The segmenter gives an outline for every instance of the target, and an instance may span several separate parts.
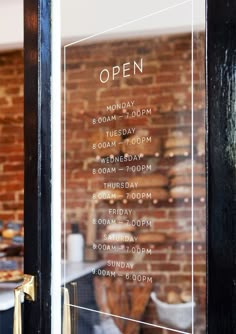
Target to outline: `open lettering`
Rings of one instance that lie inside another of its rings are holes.
[[[135,75],[143,72],[143,61],[142,57],[139,61],[127,62],[120,66],[113,66],[111,70],[104,68],[100,73],[100,79],[101,83],[106,83],[110,80],[114,80],[119,77],[124,77],[122,78],[129,77],[132,75]]]

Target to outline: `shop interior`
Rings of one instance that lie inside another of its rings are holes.
[[[206,333],[206,274],[205,131],[205,107],[204,30],[199,30],[192,36],[191,31],[177,32],[150,33],[138,37],[132,34],[126,37],[114,35],[73,45],[66,49],[62,48],[62,137],[62,261],[66,264],[65,279],[73,305],[85,307],[87,311],[71,307],[73,318],[73,333],[98,334],[112,333],[117,334],[168,334],[175,330],[181,333],[191,333],[193,325],[196,334]],[[11,317],[12,307],[7,300],[14,286],[22,279],[24,248],[24,158],[23,125],[24,82],[23,49],[17,46],[0,50],[0,256],[0,326]],[[86,272],[81,276],[70,278],[70,266],[79,271],[82,262]]]

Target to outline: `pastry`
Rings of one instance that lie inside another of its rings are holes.
[[[175,187],[174,186],[171,190],[170,188],[170,196],[175,199],[188,198],[192,197],[192,187],[190,186],[179,186]],[[194,198],[198,198],[205,197],[205,188],[200,186],[194,186],[193,193]]]
[[[155,187],[157,188],[138,188],[131,191],[127,194],[127,199],[130,200],[167,200],[169,195],[168,191],[166,189]]]
[[[137,235],[139,244],[140,243],[161,243],[165,241],[166,241],[166,236],[163,234],[156,232],[144,232],[146,233],[142,233],[138,235]]]
[[[191,141],[191,139],[189,135],[187,135],[180,131],[175,131],[177,132],[173,132],[170,137],[167,138],[164,143],[164,148],[167,149],[177,148],[184,147],[190,147]]]
[[[171,179],[170,180],[170,186],[173,187],[185,185],[187,185],[191,186],[192,182],[192,176],[189,174],[184,175],[176,176]],[[194,175],[193,181],[194,183],[194,185],[203,185],[203,187],[206,183],[206,179],[204,176],[198,175]]]
[[[131,232],[135,231],[135,227],[133,226],[131,226],[125,223],[126,222],[120,222],[122,223],[117,223],[111,224],[107,226],[107,231],[112,232]]]
[[[181,299],[180,295],[176,292],[174,291],[170,291],[169,293],[168,291],[167,298],[167,303],[170,304],[177,304],[181,303]]]
[[[151,136],[149,131],[147,130],[137,130],[135,134],[131,136],[124,140],[122,146],[122,150],[124,154],[135,155],[143,154],[144,155],[153,155],[158,154],[159,156],[161,149],[161,144],[160,139],[156,136]]]
[[[186,290],[182,292],[180,296],[181,300],[183,303],[187,303],[192,301],[192,295],[191,291],[187,290]]]
[[[168,181],[167,177],[161,174],[147,174],[149,175],[137,176],[133,177],[129,179],[129,182],[137,183],[139,188],[154,187],[165,187],[168,185]]]
[[[170,177],[182,175],[187,175],[185,174],[191,175],[192,173],[192,160],[190,159],[188,159],[177,164],[171,168],[170,169],[168,173],[168,174]],[[193,161],[193,169],[194,175],[198,174],[203,175],[205,175],[205,169],[203,164],[195,161]]]

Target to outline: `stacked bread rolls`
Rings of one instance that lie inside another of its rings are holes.
[[[192,191],[193,189],[193,197],[198,198],[205,197],[205,176],[204,165],[195,161],[192,162],[190,159],[184,161],[177,164],[170,169],[168,173],[169,176],[170,194],[173,199],[188,198],[192,197]]]
[[[136,195],[141,193],[144,194],[143,197],[144,200],[150,199],[159,201],[159,200],[163,201],[168,199],[168,189],[167,191],[168,183],[168,179],[166,176],[159,173],[152,173],[152,174],[137,176],[130,178],[129,181],[133,183],[137,183],[138,185],[137,189],[133,189],[129,192],[131,200],[132,198],[136,199]]]
[[[142,129],[144,130],[139,130],[133,135],[124,140],[122,146],[122,152],[125,154],[134,155],[138,154],[142,154],[143,156],[154,155],[159,156],[161,151],[161,142],[159,137],[155,136],[151,136],[151,141],[147,141],[144,139],[150,137],[150,131],[148,130]]]
[[[189,135],[187,135],[180,131],[174,131],[164,142],[164,157],[184,156],[186,156],[186,157],[190,155],[191,147],[191,139]]]

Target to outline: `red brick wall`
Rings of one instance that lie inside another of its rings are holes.
[[[6,222],[10,220],[17,221],[23,221],[23,51],[14,51],[12,52],[0,53],[0,220]]]
[[[190,63],[191,55],[190,48],[191,42],[189,34],[137,40],[106,42],[67,49],[67,179],[67,222],[79,221],[84,235],[89,222],[89,210],[91,206],[91,194],[102,187],[105,176],[93,177],[91,171],[97,164],[93,150],[87,140],[99,128],[91,126],[91,117],[104,114],[105,106],[125,100],[134,99],[139,107],[151,107],[153,112],[151,117],[122,122],[122,127],[150,128],[153,135],[157,135],[164,141],[172,131],[177,129],[189,134],[191,130],[191,68]],[[22,51],[0,54],[0,187],[0,220],[23,220],[23,72]],[[184,283],[189,284],[191,277],[191,246],[188,239],[180,242],[177,237],[171,241],[169,237],[175,232],[190,231],[191,217],[191,204],[180,201],[177,206],[167,202],[158,204],[146,203],[139,206],[135,203],[127,203],[126,208],[135,208],[135,219],[147,213],[153,220],[152,228],[167,235],[167,242],[161,245],[155,244],[146,247],[152,247],[152,255],[147,255],[134,267],[137,273],[147,273],[153,277],[154,290],[163,295],[171,289],[180,291]],[[196,200],[195,225],[200,239],[195,245],[195,299],[197,303],[197,315],[201,314],[201,324],[204,332],[205,282],[205,205]],[[96,81],[100,69],[127,61],[134,55],[145,58],[145,75],[114,81],[104,87]],[[203,62],[196,61],[196,70],[194,74],[195,99],[194,103],[195,133],[199,127],[203,127],[204,111],[204,79]],[[159,159],[158,171],[166,173],[171,165],[175,163],[175,159]],[[144,319],[153,323],[157,321],[153,303],[149,302]],[[97,214],[103,216],[107,209],[107,203],[97,203]],[[145,328],[144,333],[159,333],[159,330]],[[99,255],[104,258],[112,258],[113,254],[105,252]],[[115,175],[114,180],[124,180],[124,174]],[[120,124],[115,123],[108,125],[116,129]],[[198,46],[203,44],[202,38],[197,40]],[[97,236],[102,236],[104,232],[100,229]],[[121,255],[120,259],[130,257]],[[200,60],[202,55],[197,54]]]
[[[191,135],[191,38],[190,34],[185,34],[137,40],[116,41],[93,44],[79,45],[67,48],[66,53],[67,58],[66,69],[66,154],[67,158],[66,169],[66,180],[67,184],[66,195],[66,218],[68,223],[78,221],[85,236],[88,226],[91,222],[92,194],[98,190],[103,189],[103,183],[108,180],[113,182],[127,179],[130,175],[120,172],[114,175],[93,175],[92,168],[101,167],[92,148],[92,142],[87,141],[95,134],[102,130],[126,128],[148,129],[153,136],[158,136],[162,142],[175,130]],[[148,275],[153,277],[153,288],[162,298],[170,290],[181,291],[184,286],[191,287],[191,204],[181,200],[173,203],[163,202],[155,205],[151,202],[144,202],[141,206],[137,202],[119,203],[120,207],[133,208],[133,219],[148,216],[153,221],[151,229],[167,235],[167,241],[161,245],[148,243],[144,246],[152,249],[152,255],[145,255],[142,260],[135,264],[134,272]],[[196,315],[202,319],[198,321],[198,334],[202,328],[204,334],[205,284],[205,204],[197,199],[195,203],[194,218],[195,232],[198,236],[198,242],[194,244],[195,254],[195,300],[197,302]],[[203,36],[199,35],[195,42],[198,47],[195,57],[194,87],[195,91],[194,108],[194,139],[197,140],[197,132],[199,128],[204,127],[204,77]],[[108,124],[92,125],[91,120],[99,115],[107,115],[106,106],[124,101],[129,101],[133,99],[137,108],[152,108],[152,116],[112,122]],[[144,74],[128,78],[121,78],[102,85],[98,80],[100,71],[104,68],[111,69],[113,65],[121,64],[140,57],[144,59]],[[156,161],[158,172],[166,174],[171,166],[180,161],[184,161],[184,158],[168,159],[162,157]],[[107,217],[107,207],[117,207],[117,203],[109,204],[101,201],[96,204],[96,217]],[[133,256],[129,254],[114,255],[110,252],[100,252],[100,257],[104,259],[116,259],[132,261]],[[149,302],[144,320],[153,323],[157,321],[153,303]],[[98,227],[97,238],[103,239],[105,227]],[[144,328],[144,333],[162,333],[162,331],[153,328],[149,330]],[[188,236],[180,241],[179,234],[188,231]],[[195,156],[197,160],[204,163],[204,158]],[[142,159],[144,165],[150,157]]]

